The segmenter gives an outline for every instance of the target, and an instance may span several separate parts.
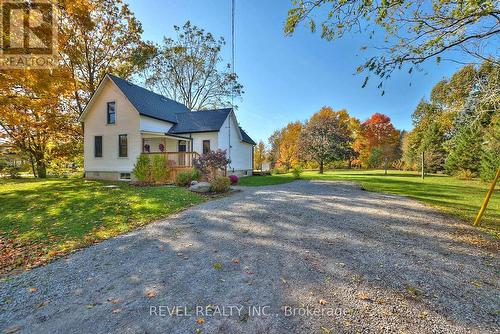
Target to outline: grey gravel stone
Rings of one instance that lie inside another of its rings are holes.
[[[199,330],[207,333],[498,333],[500,302],[498,273],[499,269],[498,243],[482,236],[469,227],[414,201],[401,197],[363,191],[355,185],[339,182],[299,181],[284,185],[256,188],[241,188],[241,192],[194,207],[160,222],[82,250],[69,256],[0,283],[0,331],[13,330],[22,333],[195,333]],[[201,317],[195,313],[197,305],[209,310],[232,306],[244,307],[241,313]],[[167,306],[186,306],[187,317],[180,311],[171,316],[151,315],[151,307]],[[321,310],[322,314],[304,316],[299,313],[307,308]],[[260,315],[247,309],[255,305],[254,311],[265,309]],[[287,316],[293,306],[295,316]]]

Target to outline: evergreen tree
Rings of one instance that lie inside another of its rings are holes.
[[[480,129],[477,127],[462,127],[451,142],[451,149],[445,164],[446,170],[449,174],[456,174],[461,171],[470,171],[476,175],[479,174],[482,149],[482,138]]]
[[[486,132],[484,139],[485,142],[481,159],[480,176],[485,181],[491,181],[495,176],[497,170],[500,166],[500,140],[499,136],[500,132],[500,115],[497,115],[493,120],[490,127]]]

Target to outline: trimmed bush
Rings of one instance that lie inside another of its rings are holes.
[[[152,182],[153,180],[152,171],[150,165],[150,161],[149,157],[145,154],[140,154],[134,167],[133,172],[133,173],[135,177],[140,183],[147,184]]]
[[[170,168],[167,161],[166,156],[161,154],[153,155],[141,154],[138,158],[136,163],[134,167],[133,173],[135,177],[139,183],[148,185],[151,184],[165,184],[169,182],[170,172]]]
[[[224,193],[229,191],[230,189],[231,181],[226,177],[219,176],[214,178],[211,182],[211,189],[213,192],[220,193]]]
[[[169,181],[170,171],[167,160],[165,155],[161,154],[157,154],[153,156],[151,162],[150,160],[151,166],[151,171],[153,179],[156,184],[164,184]]]
[[[196,169],[193,169],[191,173],[192,182],[193,180],[198,181],[202,178],[202,174],[200,170]]]
[[[238,183],[239,178],[235,175],[231,175],[230,174],[229,179],[232,185],[234,185]]]
[[[303,172],[303,168],[300,166],[296,166],[292,168],[292,172],[294,179],[300,179],[300,177]]]
[[[181,172],[177,174],[176,179],[176,185],[182,187],[189,186],[192,181],[193,173],[188,171],[184,172]]]

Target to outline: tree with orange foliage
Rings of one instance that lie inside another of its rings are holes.
[[[346,110],[335,111],[330,107],[323,107],[318,113],[314,114],[304,127],[300,140],[301,155],[304,159],[316,161],[319,165],[319,173],[323,174],[325,164],[336,160],[345,160],[352,156],[353,152],[351,145],[353,139],[351,131],[349,127],[350,117]]]
[[[76,117],[67,106],[70,102],[72,95],[71,85],[67,85],[71,75],[66,71],[60,69],[51,71],[45,70],[8,70],[0,71],[0,128],[7,136],[8,142],[13,145],[23,153],[29,155],[33,168],[33,173],[36,177],[45,178],[47,168],[52,158],[80,152],[75,148],[81,138],[78,125],[75,121]]]
[[[390,162],[398,158],[400,143],[400,132],[396,130],[388,116],[380,113],[375,113],[366,121],[361,124],[361,129],[360,136],[356,149],[358,149],[360,153],[360,159],[363,165],[367,167],[378,167],[382,161],[384,165],[385,173],[387,175],[387,169]]]

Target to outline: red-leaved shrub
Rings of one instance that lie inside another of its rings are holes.
[[[232,185],[233,185],[237,184],[239,179],[238,178],[236,175],[230,175],[229,177],[229,181],[230,180]]]

